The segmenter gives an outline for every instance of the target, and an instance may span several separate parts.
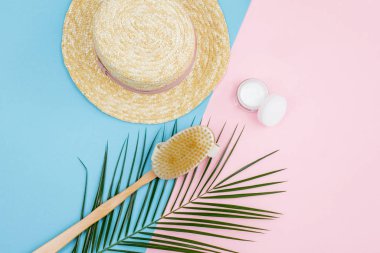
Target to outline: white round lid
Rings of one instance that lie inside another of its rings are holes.
[[[268,96],[260,107],[258,111],[258,119],[263,125],[268,126],[274,126],[278,124],[284,117],[286,113],[287,109],[287,100],[283,97],[279,95],[273,94],[269,96]]]
[[[238,87],[237,95],[239,103],[245,108],[249,110],[254,111],[258,109],[268,95],[268,91],[267,87],[264,82],[261,81],[257,79],[248,79],[240,84],[239,89]]]

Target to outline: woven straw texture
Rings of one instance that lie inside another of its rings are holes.
[[[120,0],[108,0],[101,5],[94,18],[94,43],[96,54],[109,72],[121,82],[138,90],[152,90],[160,88],[176,80],[189,68],[193,61],[196,43],[193,25],[182,4],[176,1],[158,0],[136,0],[132,1]]]
[[[102,72],[98,64],[94,43],[94,17],[102,1],[98,0],[73,0],[66,15],[63,31],[62,48],[65,64],[73,80],[81,92],[96,106],[105,113],[121,120],[130,122],[155,124],[175,119],[189,112],[203,101],[210,93],[223,76],[228,64],[230,47],[227,26],[217,0],[169,0],[182,4],[194,27],[197,43],[197,51],[193,70],[186,79],[177,86],[165,92],[154,94],[140,94],[128,90],[113,81]],[[176,77],[179,71],[171,70],[171,74],[165,75],[168,80],[156,80],[156,85],[160,86],[163,82]],[[152,82],[147,73],[145,81],[140,73],[132,78],[146,82]],[[186,64],[188,57],[184,54],[182,63]],[[131,3],[136,0],[123,0]],[[186,20],[181,22],[186,27]],[[171,29],[168,27],[161,27],[161,29]],[[166,36],[171,33],[165,31]],[[126,77],[128,73],[121,74]],[[110,59],[106,63],[111,64]],[[120,68],[116,67],[116,73]]]
[[[212,131],[208,127],[200,126],[196,126],[185,130],[174,136],[166,142],[159,144],[156,148],[152,157],[152,167],[155,174],[160,178],[168,180],[176,178],[185,174],[196,167],[200,162],[206,158],[208,153],[213,147],[215,143],[215,139]]]

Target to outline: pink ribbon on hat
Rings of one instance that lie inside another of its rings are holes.
[[[157,89],[151,90],[145,90],[137,89],[126,84],[120,80],[118,79],[110,73],[101,61],[99,57],[97,55],[97,61],[101,71],[113,81],[118,84],[122,87],[133,92],[143,94],[157,94],[168,90],[180,84],[191,72],[194,65],[196,59],[197,47],[197,40],[195,36],[195,41],[194,54],[191,62],[187,69],[175,80],[172,82],[164,86]]]

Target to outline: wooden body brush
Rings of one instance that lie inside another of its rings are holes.
[[[200,126],[197,126],[187,129],[175,135],[166,142],[158,144],[155,149],[152,156],[152,170],[148,172],[132,185],[104,203],[80,221],[47,243],[33,253],[47,253],[56,252],[62,248],[92,225],[107,215],[129,197],[133,193],[146,184],[158,177],[167,180],[179,177],[187,173],[196,167],[203,160],[208,156],[211,157],[215,156],[219,148],[215,143],[215,138],[212,132],[208,127]]]

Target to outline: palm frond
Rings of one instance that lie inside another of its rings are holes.
[[[88,170],[87,168],[82,161],[78,158],[79,161],[82,165],[85,171],[85,182],[83,198],[81,212],[80,219],[82,219],[84,218],[86,202],[87,193],[88,177]],[[75,242],[75,243],[74,247],[72,251],[73,253],[77,253],[79,248],[80,242],[80,237],[78,237]]]
[[[224,178],[220,178],[224,169],[233,155],[245,128],[238,130],[240,126],[235,126],[232,134],[227,138],[227,142],[222,148],[221,155],[217,158],[211,158],[188,174],[178,179],[168,181],[156,179],[132,195],[120,206],[77,238],[72,252],[143,252],[147,248],[176,252],[236,252],[230,249],[206,241],[189,239],[188,235],[194,234],[202,238],[212,237],[245,242],[251,241],[244,235],[264,233],[267,229],[238,223],[242,220],[272,220],[278,217],[280,213],[248,206],[225,203],[225,199],[234,199],[275,194],[283,192],[278,190],[262,190],[284,183],[284,181],[274,181],[255,183],[257,179],[262,179],[284,170],[275,170],[238,180],[234,180],[235,176],[242,173],[255,164],[277,152],[273,152],[269,154],[243,166]],[[109,164],[108,151],[108,143],[105,150],[97,192],[92,206],[92,210],[136,181],[150,168],[149,159],[157,142],[163,142],[178,132],[179,125],[177,121],[169,128],[165,126],[156,133],[152,141],[148,141],[147,130],[143,134],[138,133],[136,142],[132,144],[129,136],[124,141],[115,164],[110,172],[110,185],[106,184]],[[86,172],[86,183],[81,216],[83,218],[87,189],[87,168],[84,163],[80,161]],[[224,124],[217,136],[217,142],[225,134],[226,124]],[[229,231],[235,231],[234,236],[230,235]],[[196,124],[195,117],[190,125]]]

